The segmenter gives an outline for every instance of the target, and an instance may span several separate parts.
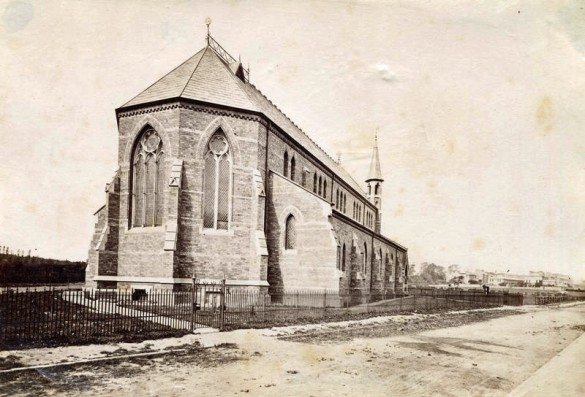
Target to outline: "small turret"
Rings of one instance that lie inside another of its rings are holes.
[[[376,130],[375,141],[368,176],[366,180],[367,188],[367,198],[375,205],[378,210],[376,215],[375,226],[375,231],[380,234],[381,224],[381,209],[382,187],[384,181],[381,170],[378,147],[378,135]]]

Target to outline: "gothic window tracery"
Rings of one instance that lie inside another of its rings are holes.
[[[132,186],[131,223],[132,227],[145,227],[158,226],[162,225],[163,213],[163,196],[162,194],[164,186],[164,153],[162,140],[158,133],[152,129],[148,129],[142,134],[137,143],[132,156]]]
[[[231,175],[232,159],[229,144],[223,132],[224,131],[218,130],[209,141],[205,158],[204,191],[203,228],[222,230],[228,230],[230,221],[231,203],[231,190],[232,180]]]

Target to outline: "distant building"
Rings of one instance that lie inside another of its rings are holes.
[[[447,268],[446,278],[447,282],[456,281],[462,284],[478,284],[482,282],[483,271],[471,271],[461,270],[458,265],[452,265]]]
[[[572,280],[570,276],[558,273],[543,273],[543,285],[548,286],[556,286],[567,287],[572,285]]]
[[[570,276],[557,273],[547,273],[540,271],[530,271],[528,275],[515,274],[507,272],[485,272],[483,275],[483,283],[494,286],[503,285],[512,287],[517,286],[536,287],[543,286],[566,287],[571,285],[571,278]]]

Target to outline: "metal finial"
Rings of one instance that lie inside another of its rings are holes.
[[[375,146],[377,146],[378,142],[378,132],[379,128],[377,127],[376,126],[375,135]]]
[[[209,45],[210,29],[210,25],[212,21],[210,17],[208,17],[205,19],[205,23],[207,27],[207,36],[206,38]]]

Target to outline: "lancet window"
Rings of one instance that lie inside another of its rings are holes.
[[[292,214],[287,217],[285,227],[285,249],[290,250],[295,249],[296,245],[296,219]]]

